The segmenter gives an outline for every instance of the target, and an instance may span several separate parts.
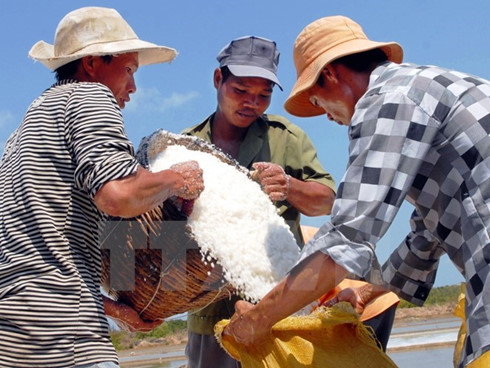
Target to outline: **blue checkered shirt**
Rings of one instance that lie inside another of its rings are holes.
[[[419,305],[423,304],[434,282],[440,257],[446,252],[466,281],[466,317],[468,335],[462,355],[461,367],[490,349],[490,279],[489,275],[490,239],[490,82],[474,76],[433,66],[386,63],[373,70],[367,92],[358,102],[349,129],[349,161],[347,170],[339,186],[330,222],[322,226],[316,236],[303,250],[302,259],[319,250],[327,254],[337,263],[352,273],[378,283],[384,281],[389,288],[405,299]],[[388,229],[404,199],[415,207],[411,218],[411,231],[383,266],[379,269],[374,252],[375,245]]]

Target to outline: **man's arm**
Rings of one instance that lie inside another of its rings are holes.
[[[103,298],[105,314],[110,318],[113,319],[120,328],[127,330],[131,332],[138,331],[143,331],[143,332],[152,330],[161,324],[164,320],[159,320],[150,322],[142,320],[136,310],[125,304],[119,303],[103,295]]]
[[[335,287],[348,273],[343,268],[334,263],[332,259],[321,252],[316,252],[298,265],[274,288],[255,306],[243,301],[238,301],[235,306],[236,311],[224,333],[231,335],[239,342],[246,345],[256,344],[270,333],[272,326],[279,321],[304,307]]]
[[[172,196],[177,196],[182,198],[191,200],[197,198],[204,188],[202,176],[202,171],[197,163],[198,162],[190,161],[174,165],[168,170],[153,173],[139,166],[137,173],[120,179],[110,181],[104,184],[96,194],[94,199],[97,206],[101,211],[110,215],[126,218],[136,216],[146,212],[156,207]]]
[[[309,216],[318,216],[327,215],[331,213],[332,206],[335,199],[335,194],[333,190],[327,186],[317,182],[311,181],[303,181],[290,177],[290,184],[289,193],[287,198],[288,202],[304,215]]]

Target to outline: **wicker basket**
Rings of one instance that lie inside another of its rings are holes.
[[[164,319],[173,315],[205,307],[209,304],[230,296],[234,290],[232,286],[224,280],[221,267],[211,255],[203,255],[186,224],[186,217],[172,200],[167,200],[160,208],[133,219],[126,220],[113,218],[106,225],[101,236],[102,244],[102,285],[104,290],[115,299],[133,307],[144,320]],[[211,153],[222,161],[248,174],[248,170],[240,166],[237,162],[214,146],[194,137],[171,134],[161,130],[142,140],[137,155],[138,159],[143,166],[147,167],[150,159],[170,145],[176,144],[183,145],[188,149]]]

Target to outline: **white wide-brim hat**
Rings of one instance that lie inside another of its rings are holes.
[[[84,7],[68,13],[60,22],[56,30],[54,45],[39,40],[29,51],[29,57],[40,62],[53,71],[70,62],[86,56],[93,56],[112,55],[135,52],[139,53],[139,66],[172,61],[177,55],[177,51],[172,48],[151,43],[139,39],[135,32],[116,10],[102,7]]]

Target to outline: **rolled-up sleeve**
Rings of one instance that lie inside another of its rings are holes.
[[[109,89],[99,84],[82,84],[71,96],[66,109],[66,135],[75,167],[75,182],[78,189],[85,191],[93,198],[102,185],[109,181],[125,177],[136,172],[139,166],[137,161],[134,157],[134,149],[125,132],[121,113]]]

